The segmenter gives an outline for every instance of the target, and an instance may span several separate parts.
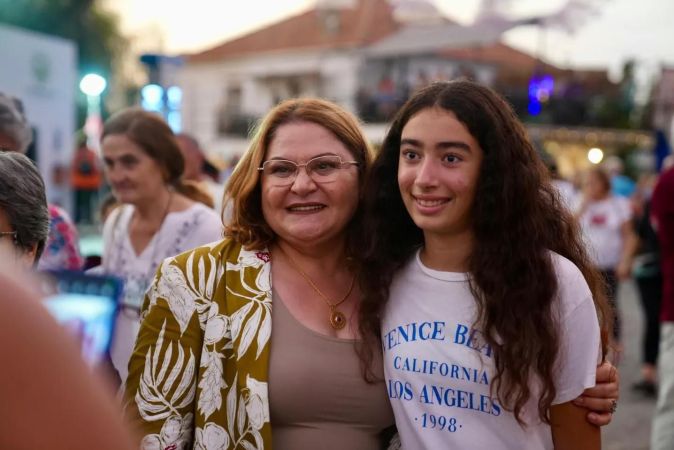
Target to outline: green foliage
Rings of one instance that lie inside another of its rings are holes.
[[[0,0],[0,22],[29,30],[57,36],[75,41],[78,47],[78,61],[80,73],[95,71],[108,78],[112,72],[114,61],[125,50],[126,42],[119,29],[119,22],[117,16],[101,8],[95,0]]]

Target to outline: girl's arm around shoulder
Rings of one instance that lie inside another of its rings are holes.
[[[591,292],[580,270],[570,261],[556,254],[555,263],[558,276],[559,294],[558,304],[559,310],[558,323],[560,343],[556,364],[556,379],[557,395],[554,404],[563,405],[582,393],[584,389],[593,387],[597,381],[597,365],[602,362],[601,342],[598,318]],[[594,411],[589,416],[592,419],[601,414],[600,420],[590,420],[595,424],[600,425],[608,423],[611,418],[604,418],[604,403],[611,405],[615,391],[601,391],[597,396],[602,398],[598,405],[591,401],[584,405]],[[598,380],[605,388],[607,383],[603,375],[607,368],[602,366],[600,371],[602,375]],[[580,408],[583,413],[588,416],[588,409]],[[613,386],[612,381],[609,376],[608,385]],[[588,427],[593,425],[587,422]]]
[[[550,409],[552,438],[555,450],[597,450],[601,449],[601,433],[600,428],[587,422],[586,417],[586,410],[573,404],[571,401],[557,405],[553,405]]]

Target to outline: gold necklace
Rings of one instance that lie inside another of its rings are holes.
[[[355,284],[355,274],[352,278],[348,291],[341,300],[335,303],[331,303],[330,299],[319,289],[311,279],[299,266],[290,255],[283,250],[279,244],[278,246],[279,250],[287,257],[291,264],[312,288],[324,301],[330,309],[329,322],[333,329],[340,330],[344,328],[347,322],[346,317],[341,311],[337,310],[338,306],[345,302],[352,292]]]

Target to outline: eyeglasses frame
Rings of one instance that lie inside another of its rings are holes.
[[[314,182],[321,183],[320,179],[318,181],[311,176],[311,172],[307,171],[307,166],[313,161],[320,158],[331,157],[338,158],[340,162],[340,166],[339,169],[345,169],[347,165],[354,165],[358,166],[361,164],[357,161],[346,161],[342,160],[341,156],[337,155],[323,155],[312,158],[305,163],[299,164],[293,161],[285,159],[273,159],[262,162],[262,166],[257,168],[258,171],[264,173],[264,168],[265,164],[272,162],[287,162],[292,164],[297,168],[293,176],[286,178],[282,178],[278,177],[276,178],[284,180],[286,179],[290,180],[287,184],[289,185],[293,183],[297,177],[299,173],[301,168],[303,168],[307,174]]]
[[[18,235],[17,231],[2,231],[4,232],[0,232],[0,238],[2,238],[6,236],[12,236],[12,239],[15,244],[18,242]]]

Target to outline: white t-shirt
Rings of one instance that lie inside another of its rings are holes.
[[[556,188],[565,207],[570,210],[574,205],[575,200],[577,195],[576,189],[572,183],[566,180],[560,179],[552,179],[552,185]]]
[[[628,198],[611,196],[603,200],[589,203],[579,220],[590,256],[595,266],[601,269],[614,269],[620,262],[624,243],[621,230],[621,226],[632,217]],[[580,199],[576,209],[580,207]]]
[[[476,313],[476,303],[470,291],[467,274],[436,271],[423,266],[418,252],[394,279],[382,324],[382,337],[385,379],[403,449],[459,449],[463,450],[504,449],[522,450],[553,449],[550,427],[539,420],[537,403],[540,390],[532,379],[532,395],[522,414],[528,426],[522,429],[513,413],[506,411],[496,396],[491,396],[490,389],[495,370],[492,348],[486,344],[479,330],[473,330]],[[552,253],[559,284],[559,300],[555,310],[560,330],[560,349],[556,363],[554,380],[557,391],[553,404],[565,403],[577,397],[585,389],[595,385],[596,365],[601,358],[599,325],[591,293],[580,271],[569,260]]]
[[[132,246],[128,232],[129,224],[135,208],[131,205],[122,205],[112,212],[106,221],[103,230],[104,247],[103,256],[103,272],[117,276],[124,280],[123,304],[138,307],[142,306],[144,295],[151,282],[160,263],[166,258],[177,255],[193,248],[218,240],[222,238],[222,225],[220,217],[215,211],[200,203],[196,203],[186,210],[168,213],[160,229],[141,253],[137,256]],[[123,310],[118,316],[111,353],[112,361],[124,383],[127,376],[127,366],[139,328],[139,315]]]

